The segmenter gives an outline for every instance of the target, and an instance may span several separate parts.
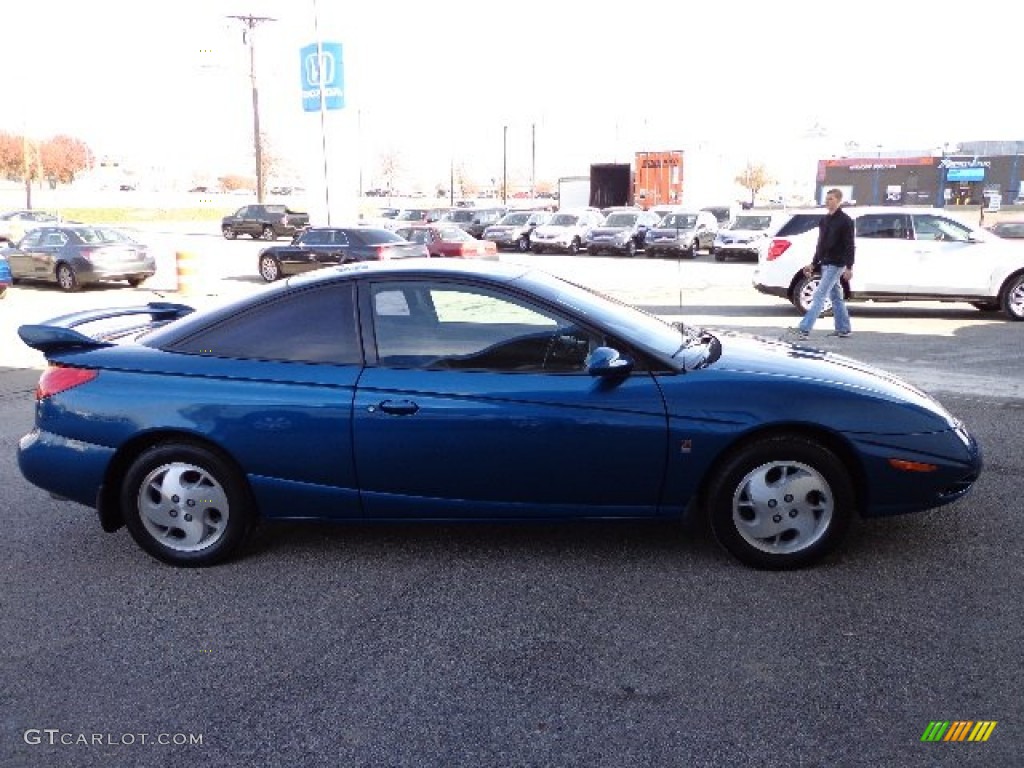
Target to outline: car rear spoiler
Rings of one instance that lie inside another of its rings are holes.
[[[152,302],[144,306],[108,309],[88,310],[61,316],[48,321],[44,324],[28,324],[18,327],[18,335],[26,345],[45,353],[74,348],[79,348],[112,346],[113,342],[107,341],[102,338],[88,336],[73,329],[80,325],[121,317],[140,315],[149,315],[151,323],[165,323],[178,319],[194,312],[194,308],[187,305],[167,302]],[[123,333],[124,327],[117,330]]]

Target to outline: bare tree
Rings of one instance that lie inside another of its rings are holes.
[[[763,164],[754,164],[748,161],[747,165],[743,170],[735,179],[736,183],[750,192],[750,201],[752,206],[755,202],[755,199],[758,192],[775,181],[768,174]]]
[[[403,168],[403,164],[401,156],[398,150],[391,149],[382,153],[379,158],[379,175],[383,180],[390,198],[394,189],[396,180],[402,172]]]

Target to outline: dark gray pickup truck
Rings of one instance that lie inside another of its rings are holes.
[[[248,235],[254,239],[275,240],[280,236],[291,237],[309,226],[309,217],[307,213],[293,211],[280,204],[252,204],[240,208],[234,213],[222,219],[222,233],[225,238],[231,240],[240,235]]]

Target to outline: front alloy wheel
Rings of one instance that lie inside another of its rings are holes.
[[[211,565],[229,558],[242,543],[250,527],[252,505],[246,488],[237,471],[215,452],[200,446],[183,443],[164,443],[149,448],[135,460],[126,474],[121,489],[121,504],[127,528],[140,547],[156,558],[174,565],[193,567]]]
[[[530,249],[530,242],[527,236],[523,235],[518,238],[516,242],[516,248],[519,253],[527,253]]]
[[[812,440],[794,434],[758,439],[735,452],[717,474],[708,491],[707,510],[712,530],[719,543],[745,564],[764,569],[789,569],[810,565],[830,552],[841,540],[852,517],[855,506],[853,486],[846,468],[832,451]]]
[[[270,241],[276,240],[276,235],[273,229],[270,225],[264,225],[261,232],[261,236],[263,240]]]
[[[265,255],[260,258],[259,267],[259,271],[261,275],[266,282],[273,282],[277,280],[281,277],[281,268],[279,262],[273,256]]]
[[[228,240],[233,240],[237,238],[237,233],[232,228],[225,226],[222,230],[223,237]]]

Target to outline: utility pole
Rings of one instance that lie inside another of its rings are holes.
[[[262,141],[259,118],[259,105],[258,90],[255,69],[255,47],[254,30],[257,25],[264,22],[277,21],[273,18],[255,16],[251,15],[229,15],[228,18],[239,20],[243,25],[242,36],[243,44],[247,45],[249,49],[253,113],[253,129],[257,187],[257,203],[264,203],[266,180],[264,176]]]
[[[503,128],[503,165],[502,188],[502,202],[504,205],[507,201],[507,183],[508,179],[507,168],[507,145],[508,127],[506,124]]]

